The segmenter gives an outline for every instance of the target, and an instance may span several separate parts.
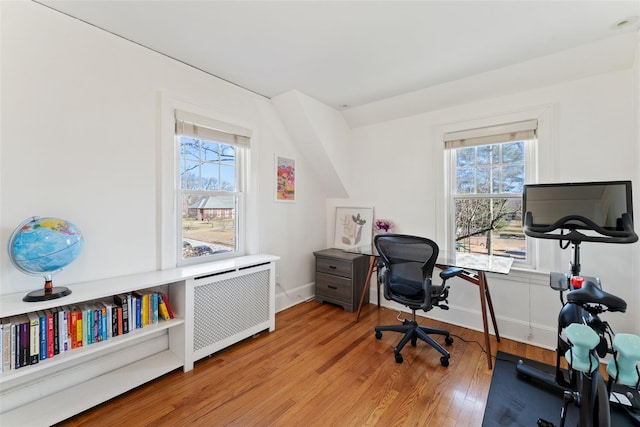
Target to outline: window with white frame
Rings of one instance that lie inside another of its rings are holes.
[[[178,264],[187,264],[242,255],[244,251],[244,218],[245,172],[249,147],[249,130],[212,119],[176,110],[176,141],[178,157],[176,192],[178,213],[177,217],[178,243]]]
[[[524,265],[532,265],[534,252],[530,240],[525,237],[522,228],[522,195],[523,187],[534,168],[537,120],[530,120],[508,124],[448,133],[444,135],[445,145],[450,161],[450,231],[451,246],[457,252],[487,254],[514,258],[514,262]]]

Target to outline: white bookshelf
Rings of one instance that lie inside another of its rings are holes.
[[[279,258],[271,255],[253,255],[193,266],[104,279],[68,286],[73,293],[62,298],[40,302],[22,302],[23,294],[0,295],[0,319],[31,312],[107,298],[119,294],[148,289],[161,289],[167,293],[175,318],[167,321],[162,321],[101,342],[70,350],[32,365],[13,370],[0,372],[0,425],[4,427],[21,426],[47,426],[63,420],[176,369],[191,370],[200,353],[194,347],[194,322],[199,323],[197,306],[202,306],[203,300],[195,304],[194,289],[204,279],[209,285],[207,297],[214,301],[223,301],[227,297],[235,297],[224,284],[229,280],[237,280],[256,271],[268,271],[264,285],[269,288],[262,303],[268,305],[269,321],[251,326],[211,346],[213,352],[251,335],[259,328],[273,330],[275,326],[275,261]],[[253,314],[238,312],[239,317]],[[206,327],[217,328],[215,322]]]

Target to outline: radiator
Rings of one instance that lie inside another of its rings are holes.
[[[274,298],[273,263],[249,267],[194,279],[193,286],[193,361],[198,360],[267,329],[271,330],[275,328]]]

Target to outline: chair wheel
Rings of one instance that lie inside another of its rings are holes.
[[[449,358],[444,356],[443,355],[440,359],[440,362],[442,366],[447,367],[449,366]]]
[[[411,339],[411,345],[414,347],[418,346],[417,345],[417,340],[418,339],[415,338]]]
[[[453,342],[454,341],[452,337],[451,336],[446,336],[445,341],[445,342],[447,345],[451,345]]]
[[[382,333],[380,331],[376,331],[375,334],[376,339],[381,339],[382,337]]]
[[[403,362],[403,358],[401,354],[395,354],[395,358],[396,362],[400,364],[401,363]]]

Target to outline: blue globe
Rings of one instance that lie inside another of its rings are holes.
[[[70,222],[62,219],[49,217],[45,218],[32,217],[20,224],[11,236],[9,243],[9,255],[12,262],[19,270],[26,274],[38,276],[44,276],[46,280],[51,280],[51,276],[65,267],[75,260],[81,252],[84,240],[82,235],[78,228]]]

